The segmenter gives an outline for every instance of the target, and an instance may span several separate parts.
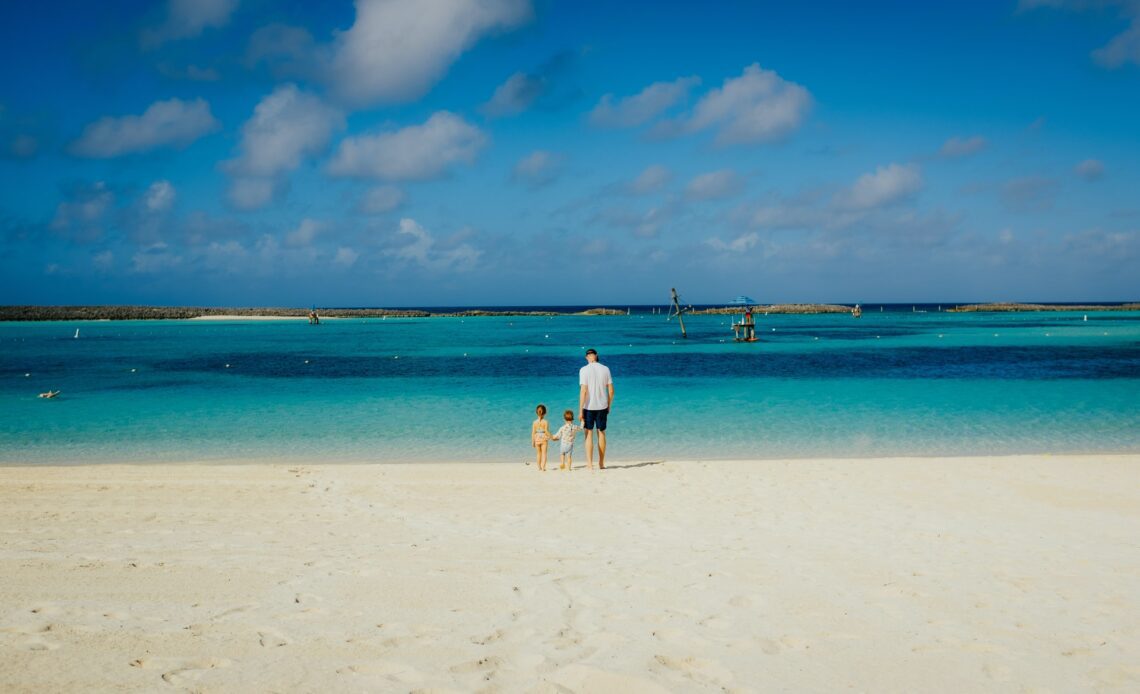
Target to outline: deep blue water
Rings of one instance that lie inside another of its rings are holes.
[[[172,461],[247,458],[373,461],[438,460],[521,462],[531,456],[528,433],[535,403],[544,402],[554,413],[577,405],[577,372],[586,346],[596,347],[614,374],[617,394],[609,434],[614,460],[710,458],[1140,451],[1140,313],[949,314],[933,306],[866,307],[863,319],[842,315],[757,316],[760,343],[733,343],[729,316],[685,316],[689,339],[682,339],[676,322],[637,306],[629,316],[576,316],[326,320],[317,327],[302,321],[153,321],[0,323],[0,462]],[[64,391],[50,402],[35,395],[50,388]]]

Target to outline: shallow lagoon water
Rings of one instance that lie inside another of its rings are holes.
[[[682,339],[676,322],[643,310],[630,315],[326,320],[316,327],[301,321],[155,321],[0,323],[0,463],[31,463],[263,459],[383,462],[431,460],[524,462],[532,455],[527,437],[535,403],[546,403],[556,423],[562,410],[577,406],[577,374],[586,347],[596,347],[614,374],[617,393],[610,428],[610,455],[616,460],[838,457],[1140,451],[1140,313],[1082,313],[955,314],[869,311],[859,320],[846,315],[757,315],[760,343],[733,343],[729,316],[687,316],[688,339]],[[64,392],[49,402],[35,396],[49,388]]]

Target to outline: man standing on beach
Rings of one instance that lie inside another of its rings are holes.
[[[613,382],[609,368],[599,363],[596,350],[591,348],[586,351],[585,356],[588,363],[579,371],[580,395],[580,419],[585,432],[586,456],[589,468],[593,469],[593,432],[597,429],[599,465],[599,469],[605,469],[606,437],[607,418],[614,396]]]

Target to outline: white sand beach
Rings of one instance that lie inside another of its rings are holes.
[[[1136,692],[1140,685],[1140,455],[1052,457],[613,463],[607,472],[538,473],[533,466],[453,464],[283,466],[278,464],[3,467],[0,478],[0,690],[21,691],[231,691],[776,692]]]

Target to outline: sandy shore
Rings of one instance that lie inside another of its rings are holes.
[[[416,691],[655,692],[659,691],[1136,692],[1140,686],[1140,455],[1119,456],[803,461],[617,463],[604,473],[544,473],[521,465],[182,465],[0,468],[0,689],[7,691]]]

